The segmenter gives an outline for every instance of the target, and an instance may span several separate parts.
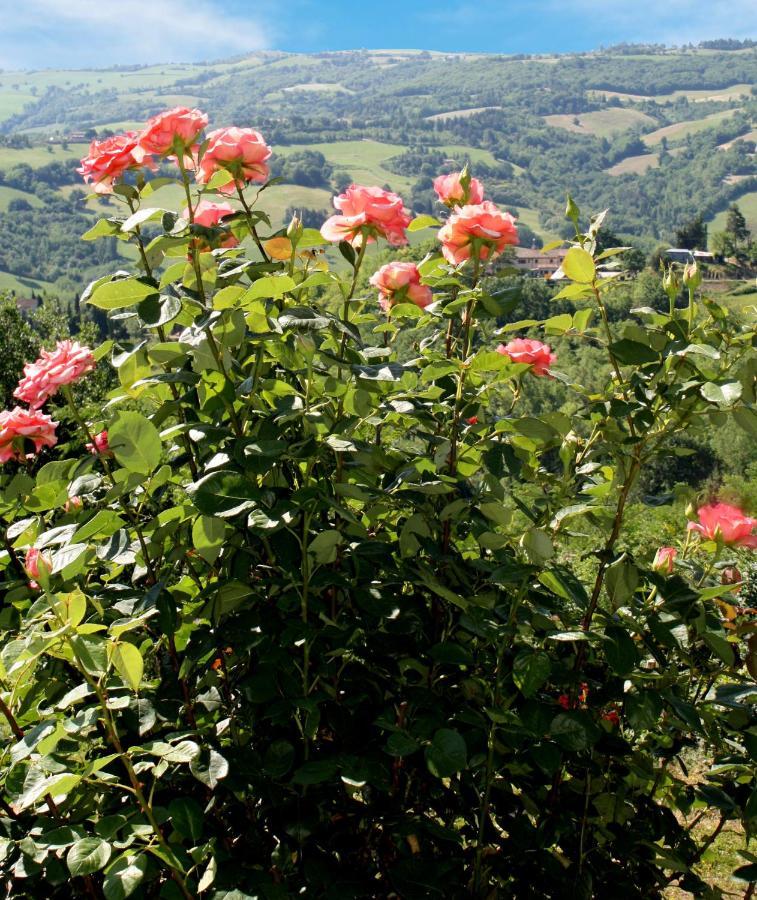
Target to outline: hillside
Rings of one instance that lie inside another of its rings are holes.
[[[675,228],[700,213],[710,222],[739,196],[753,196],[757,186],[755,143],[757,49],[733,51],[626,49],[581,55],[522,57],[441,54],[424,51],[360,51],[307,55],[265,52],[217,63],[71,71],[4,72],[0,74],[0,263],[5,285],[24,278],[52,284],[69,294],[118,250],[81,244],[77,237],[93,214],[77,190],[76,162],[91,137],[140,125],[151,114],[176,104],[199,105],[211,115],[211,126],[228,122],[259,127],[275,150],[273,170],[285,180],[268,194],[280,223],[296,207],[315,223],[328,207],[334,190],[353,179],[391,185],[418,212],[433,211],[431,179],[440,169],[470,160],[495,200],[522,216],[526,243],[563,232],[564,193],[570,188],[584,209],[610,208],[613,231],[633,236],[644,250],[670,238]],[[19,236],[41,231],[49,237],[33,254],[19,246]]]

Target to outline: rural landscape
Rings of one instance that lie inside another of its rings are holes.
[[[0,889],[6,898],[222,900],[485,898],[607,900],[754,898],[757,885],[757,41],[715,37],[692,44],[622,43],[587,52],[501,54],[389,48],[294,53],[269,48],[213,61],[0,71]]]

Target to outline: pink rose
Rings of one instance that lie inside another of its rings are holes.
[[[83,508],[83,502],[80,496],[75,496],[70,498],[65,502],[64,507],[64,512],[68,514],[68,513],[75,512]]]
[[[208,122],[208,116],[198,109],[190,109],[186,107],[175,107],[149,119],[146,126],[138,136],[134,150],[134,157],[139,162],[149,155],[165,156],[170,153],[182,152],[182,157],[186,149],[191,147]]]
[[[752,533],[757,524],[757,520],[748,516],[739,508],[721,502],[717,502],[698,508],[699,523],[689,522],[687,530],[696,531],[709,540],[715,541],[720,540],[726,544],[753,548],[757,548],[757,534]]]
[[[537,340],[517,338],[505,345],[501,344],[497,348],[497,352],[507,356],[515,363],[525,363],[531,366],[533,374],[537,376],[550,376],[549,368],[557,359],[550,346]]]
[[[440,175],[434,180],[433,187],[440,201],[451,208],[457,206],[463,206],[469,204],[481,204],[484,198],[484,191],[482,183],[474,178],[470,178],[467,190],[461,182],[462,172],[456,172],[445,175]]]
[[[217,203],[201,200],[194,209],[194,223],[206,228],[212,228],[223,225],[224,218],[233,214],[237,211],[228,203]],[[217,245],[226,248],[231,248],[239,245],[239,241],[233,234],[229,233],[222,237]],[[198,242],[202,250],[208,247],[207,243],[200,238]],[[184,219],[189,219],[189,210],[185,208],[181,214]]]
[[[33,363],[27,363],[24,367],[24,376],[14,392],[14,397],[26,403],[33,409],[37,409],[62,386],[73,383],[95,368],[95,361],[91,351],[88,347],[81,345],[76,341],[65,340],[58,342],[54,351],[41,350],[39,359]]]
[[[132,131],[122,135],[117,135],[101,141],[95,140],[91,142],[88,155],[81,160],[81,165],[77,170],[86,183],[93,183],[95,192],[102,194],[112,193],[114,181],[119,178],[128,170],[139,166],[133,152],[136,147],[137,134]]]
[[[334,242],[347,241],[355,247],[361,247],[364,236],[368,243],[373,243],[380,237],[385,238],[391,246],[402,246],[408,243],[405,232],[411,220],[410,211],[404,207],[402,199],[396,194],[378,187],[369,187],[353,184],[343,193],[334,198],[333,202],[336,209],[343,214],[330,217],[321,227],[321,234],[327,241]]]
[[[462,206],[451,214],[445,225],[440,229],[438,236],[442,244],[443,256],[453,265],[460,264],[471,257],[474,245],[478,246],[478,258],[485,260],[497,255],[509,244],[517,244],[518,236],[514,218],[508,213],[503,213],[491,201],[484,201],[479,204]]]
[[[216,172],[224,169],[229,171],[235,178],[218,189],[223,193],[229,194],[251,181],[261,183],[266,181],[269,176],[269,170],[266,163],[272,152],[260,132],[250,128],[228,127],[213,131],[208,134],[208,145],[197,169],[196,179],[199,184],[207,184]]]
[[[36,590],[39,586],[37,580],[40,576],[40,563],[44,571],[49,574],[52,568],[52,562],[48,555],[36,548],[32,547],[26,553],[24,564],[24,568],[30,579],[29,587]]]
[[[103,430],[97,434],[93,435],[93,442],[87,442],[85,446],[88,451],[93,455],[111,455],[109,447],[107,430]]]
[[[662,547],[657,550],[652,567],[657,573],[670,575],[673,572],[674,562],[677,556],[677,550],[672,547]]]
[[[414,303],[421,308],[425,308],[434,299],[430,287],[421,284],[421,275],[415,263],[409,262],[391,262],[380,268],[370,279],[370,284],[377,288],[381,294],[380,303],[385,310],[398,303],[405,301]]]
[[[34,443],[34,452],[38,453],[43,447],[54,447],[58,440],[55,433],[58,423],[52,421],[50,417],[36,410],[28,410],[18,406],[8,411],[0,412],[0,464],[13,459],[23,461],[26,457],[24,444],[28,440]]]

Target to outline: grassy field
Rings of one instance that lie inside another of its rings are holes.
[[[0,169],[6,170],[16,165],[24,163],[34,168],[45,166],[53,162],[82,158],[88,148],[88,144],[84,143],[71,144],[65,149],[59,144],[42,145],[29,148],[16,149],[5,147],[0,147]]]
[[[710,128],[735,115],[738,110],[731,109],[709,115],[703,118],[681,122],[664,127],[643,136],[642,140],[648,146],[655,146],[664,138],[671,140],[681,139],[690,134],[695,134]]]
[[[730,149],[733,144],[740,140],[757,142],[757,129],[754,129],[724,144],[719,145],[718,149],[726,150]]]
[[[29,296],[32,292],[39,293],[46,291],[50,291],[53,287],[51,283],[23,277],[18,277],[12,274],[0,271],[0,293],[12,291],[21,296]]]
[[[525,207],[518,207],[518,212],[517,216],[518,220],[529,227],[533,231],[542,238],[545,244],[559,239],[559,235],[548,231],[540,224],[538,210]]]
[[[10,71],[0,73],[0,91],[13,90],[16,85],[18,90],[30,92],[33,88],[40,94],[50,87],[74,88],[78,87],[96,90],[114,89],[127,90],[167,87],[173,84],[177,81],[197,74],[203,71],[203,66],[187,64],[167,64],[128,70],[43,70],[25,72]]]
[[[32,206],[38,208],[43,206],[42,200],[35,195],[8,186],[0,185],[0,212],[6,212],[10,201],[16,199],[22,199],[28,202]]]
[[[735,201],[745,218],[747,223],[747,227],[751,230],[753,235],[757,235],[757,191],[744,194],[737,198]],[[711,234],[715,232],[724,230],[727,213],[727,210],[722,210],[716,214],[712,220],[708,223],[709,233]]]
[[[749,95],[751,90],[751,84],[740,83],[722,89],[684,90],[677,90],[666,94],[652,95],[643,95],[614,91],[596,90],[589,93],[594,97],[604,97],[609,99],[614,97],[631,102],[638,102],[651,101],[661,104],[673,102],[682,97],[694,102],[721,101],[725,102]]]
[[[425,117],[429,121],[443,121],[454,118],[467,118],[485,111],[501,109],[499,106],[486,106],[484,107],[461,109],[439,113]]]
[[[547,124],[553,127],[559,127],[575,133],[586,134],[592,134],[598,137],[608,137],[613,134],[627,130],[637,124],[646,127],[655,124],[655,120],[649,116],[636,110],[621,108],[609,108],[609,109],[586,113],[576,116],[569,114],[550,115],[544,117]]]
[[[656,154],[644,154],[640,155],[627,157],[604,171],[609,175],[614,176],[619,176],[627,174],[641,175],[650,169],[659,167],[659,156]]]

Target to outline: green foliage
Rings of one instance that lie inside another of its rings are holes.
[[[750,552],[692,536],[680,503],[663,513],[680,555],[674,575],[661,575],[626,525],[640,475],[684,445],[682,435],[730,422],[752,429],[755,412],[754,327],[694,291],[687,310],[648,308],[610,320],[607,307],[616,293],[623,254],[600,244],[602,215],[581,231],[579,209],[561,290],[527,284],[530,318],[507,322],[519,297],[478,262],[448,267],[433,244],[421,267],[435,303],[423,310],[404,302],[385,315],[365,283],[365,254],[342,244],[344,262],[331,270],[312,249],[321,239],[307,231],[282,262],[269,258],[269,231],[257,205],[233,220],[239,248],[203,250],[189,225],[163,215],[147,249],[136,216],[150,190],[128,191],[116,221],[139,251],[140,271],[97,281],[83,293],[89,305],[131,318],[135,337],[97,351],[119,376],[106,401],[80,412],[73,396],[69,433],[56,455],[6,465],[0,480],[3,591],[0,713],[7,727],[0,769],[1,876],[7,896],[274,897],[659,897],[673,879],[697,894],[706,888],[693,870],[703,851],[682,822],[694,805],[753,828],[755,696],[752,618],[733,604],[719,570]],[[496,351],[498,343],[530,332],[554,339],[559,353],[548,378]],[[712,763],[693,784],[680,777],[676,760],[684,748],[702,747]],[[22,563],[31,547],[43,551],[33,587]],[[104,426],[110,450],[94,456],[84,446]],[[588,345],[570,374],[572,347]]]

